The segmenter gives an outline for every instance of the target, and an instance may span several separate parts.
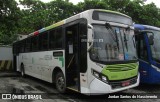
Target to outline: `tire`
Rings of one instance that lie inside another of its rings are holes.
[[[22,63],[21,68],[21,76],[24,77],[25,77],[24,65]]]
[[[66,82],[64,76],[62,72],[58,72],[56,75],[56,86],[57,90],[61,93],[65,93],[66,89]]]

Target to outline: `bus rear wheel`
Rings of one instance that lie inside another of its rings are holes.
[[[64,93],[66,90],[66,84],[64,76],[62,72],[58,72],[56,75],[56,86],[57,90],[61,93]]]
[[[25,77],[24,65],[22,63],[21,68],[21,76],[24,77]]]

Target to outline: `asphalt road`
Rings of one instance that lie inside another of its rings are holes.
[[[37,95],[41,95],[43,99],[29,99],[25,100],[17,99],[11,99],[3,100],[5,99],[0,99],[0,102],[160,102],[160,85],[141,85],[135,88],[129,89],[119,93],[116,93],[110,94],[110,96],[114,97],[112,96],[120,97],[120,99],[118,98],[108,98],[109,95],[104,95],[96,96],[89,96],[83,95],[79,93],[74,92],[68,89],[66,94],[62,94],[58,93],[54,85],[38,79],[28,76],[25,78],[20,77],[16,72],[16,74],[10,73],[2,73],[1,71],[0,76],[0,93],[2,94],[6,93],[17,94],[22,94],[29,95],[27,94]],[[155,97],[151,99],[150,98],[146,99],[139,99],[141,98],[136,99],[130,98],[133,94],[135,95],[144,96],[149,95],[147,96],[152,96],[154,95],[158,97],[159,98],[155,98]],[[125,97],[125,99],[122,99],[122,97]]]

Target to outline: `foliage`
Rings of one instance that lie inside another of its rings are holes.
[[[84,2],[81,2],[76,5],[75,5],[67,0],[54,0],[48,3],[45,3],[38,0],[20,0],[20,4],[24,6],[26,8],[21,10],[18,6],[17,2],[14,0],[0,0],[0,43],[7,44],[9,44],[16,39],[16,35],[19,34],[27,34],[39,29],[44,28],[42,27],[48,26],[54,23],[69,17],[73,15],[89,9],[107,9],[117,11],[128,15],[132,18],[134,22],[138,23],[151,25],[160,27],[160,9],[156,7],[154,3],[149,4],[145,5],[143,1],[145,0],[84,0]]]
[[[17,29],[18,25],[18,20],[20,17],[20,13],[21,13],[19,8],[17,6],[17,2],[16,2],[13,0],[0,0],[0,43],[7,44],[11,43],[14,39],[15,41],[14,37],[16,33],[18,33]]]

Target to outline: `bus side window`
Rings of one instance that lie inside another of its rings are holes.
[[[48,32],[46,32],[44,33],[39,35],[39,41],[40,45],[39,43],[39,49],[45,51],[49,50],[48,49]]]
[[[23,40],[21,41],[19,47],[20,45],[20,53],[23,53],[24,51],[25,45],[25,41]]]
[[[49,49],[52,50],[55,48],[55,39],[56,41],[55,34],[55,30],[51,30],[49,33]]]
[[[38,37],[36,36],[30,39],[33,41],[31,41],[32,51],[37,51],[38,49]]]
[[[62,34],[63,36],[62,27],[59,28],[56,28],[50,31],[49,34],[49,48],[50,50],[62,48],[62,47],[63,42],[62,44],[63,39],[62,41],[63,37]]]
[[[32,39],[28,38],[26,40],[25,52],[30,52],[31,50],[31,40]]]
[[[62,41],[63,37],[62,34],[63,36],[62,32],[62,28],[61,27],[55,30],[56,41],[55,39],[56,42],[55,43],[55,48],[62,48]]]

